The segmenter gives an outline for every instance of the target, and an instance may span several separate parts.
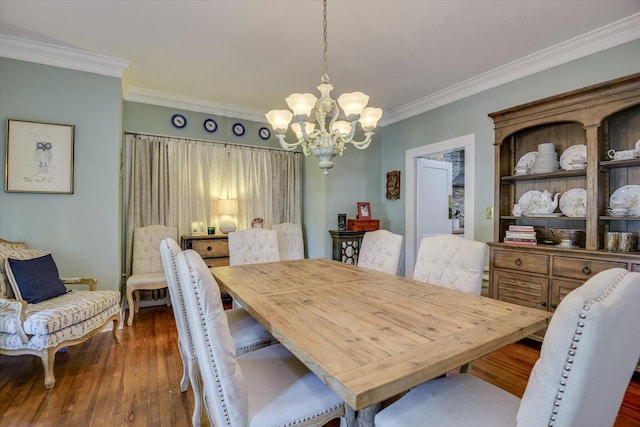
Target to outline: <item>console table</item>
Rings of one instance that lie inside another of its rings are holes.
[[[181,246],[183,250],[191,249],[199,253],[207,265],[208,267],[225,266],[229,265],[229,260],[228,239],[227,235],[219,235],[195,234],[193,235],[183,235],[181,238]]]

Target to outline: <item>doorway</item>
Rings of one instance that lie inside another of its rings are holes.
[[[417,251],[417,202],[418,198],[417,191],[418,159],[455,151],[464,150],[464,211],[465,215],[464,238],[474,239],[475,210],[475,134],[466,135],[407,150],[405,154],[406,187],[405,212],[405,277],[412,277]]]

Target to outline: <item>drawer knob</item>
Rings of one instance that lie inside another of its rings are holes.
[[[551,306],[554,310],[555,309],[557,308],[557,304],[553,303],[555,304],[551,304]]]
[[[582,272],[586,275],[590,275],[592,272],[589,266],[584,266],[582,270]]]
[[[515,263],[517,266],[521,266],[522,264],[522,260],[519,258],[518,257],[515,261]]]
[[[547,305],[547,302],[543,301],[542,303],[541,301],[541,306],[544,307],[548,306]]]
[[[210,247],[209,245],[207,248],[207,251],[211,251],[212,249],[211,245]]]

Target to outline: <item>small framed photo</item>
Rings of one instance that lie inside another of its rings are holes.
[[[193,234],[205,234],[207,233],[207,229],[204,221],[192,221],[191,224],[191,230]]]
[[[358,219],[371,219],[370,203],[368,202],[357,202],[357,205]]]
[[[74,142],[74,125],[59,124],[13,119],[7,119],[6,141],[5,192],[12,192],[51,193],[73,194]]]

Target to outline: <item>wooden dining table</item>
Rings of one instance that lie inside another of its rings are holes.
[[[538,331],[548,324],[550,313],[458,291],[327,259],[306,259],[210,268],[221,289],[227,292],[312,371],[358,413],[358,426],[372,426],[375,413],[381,402]]]

